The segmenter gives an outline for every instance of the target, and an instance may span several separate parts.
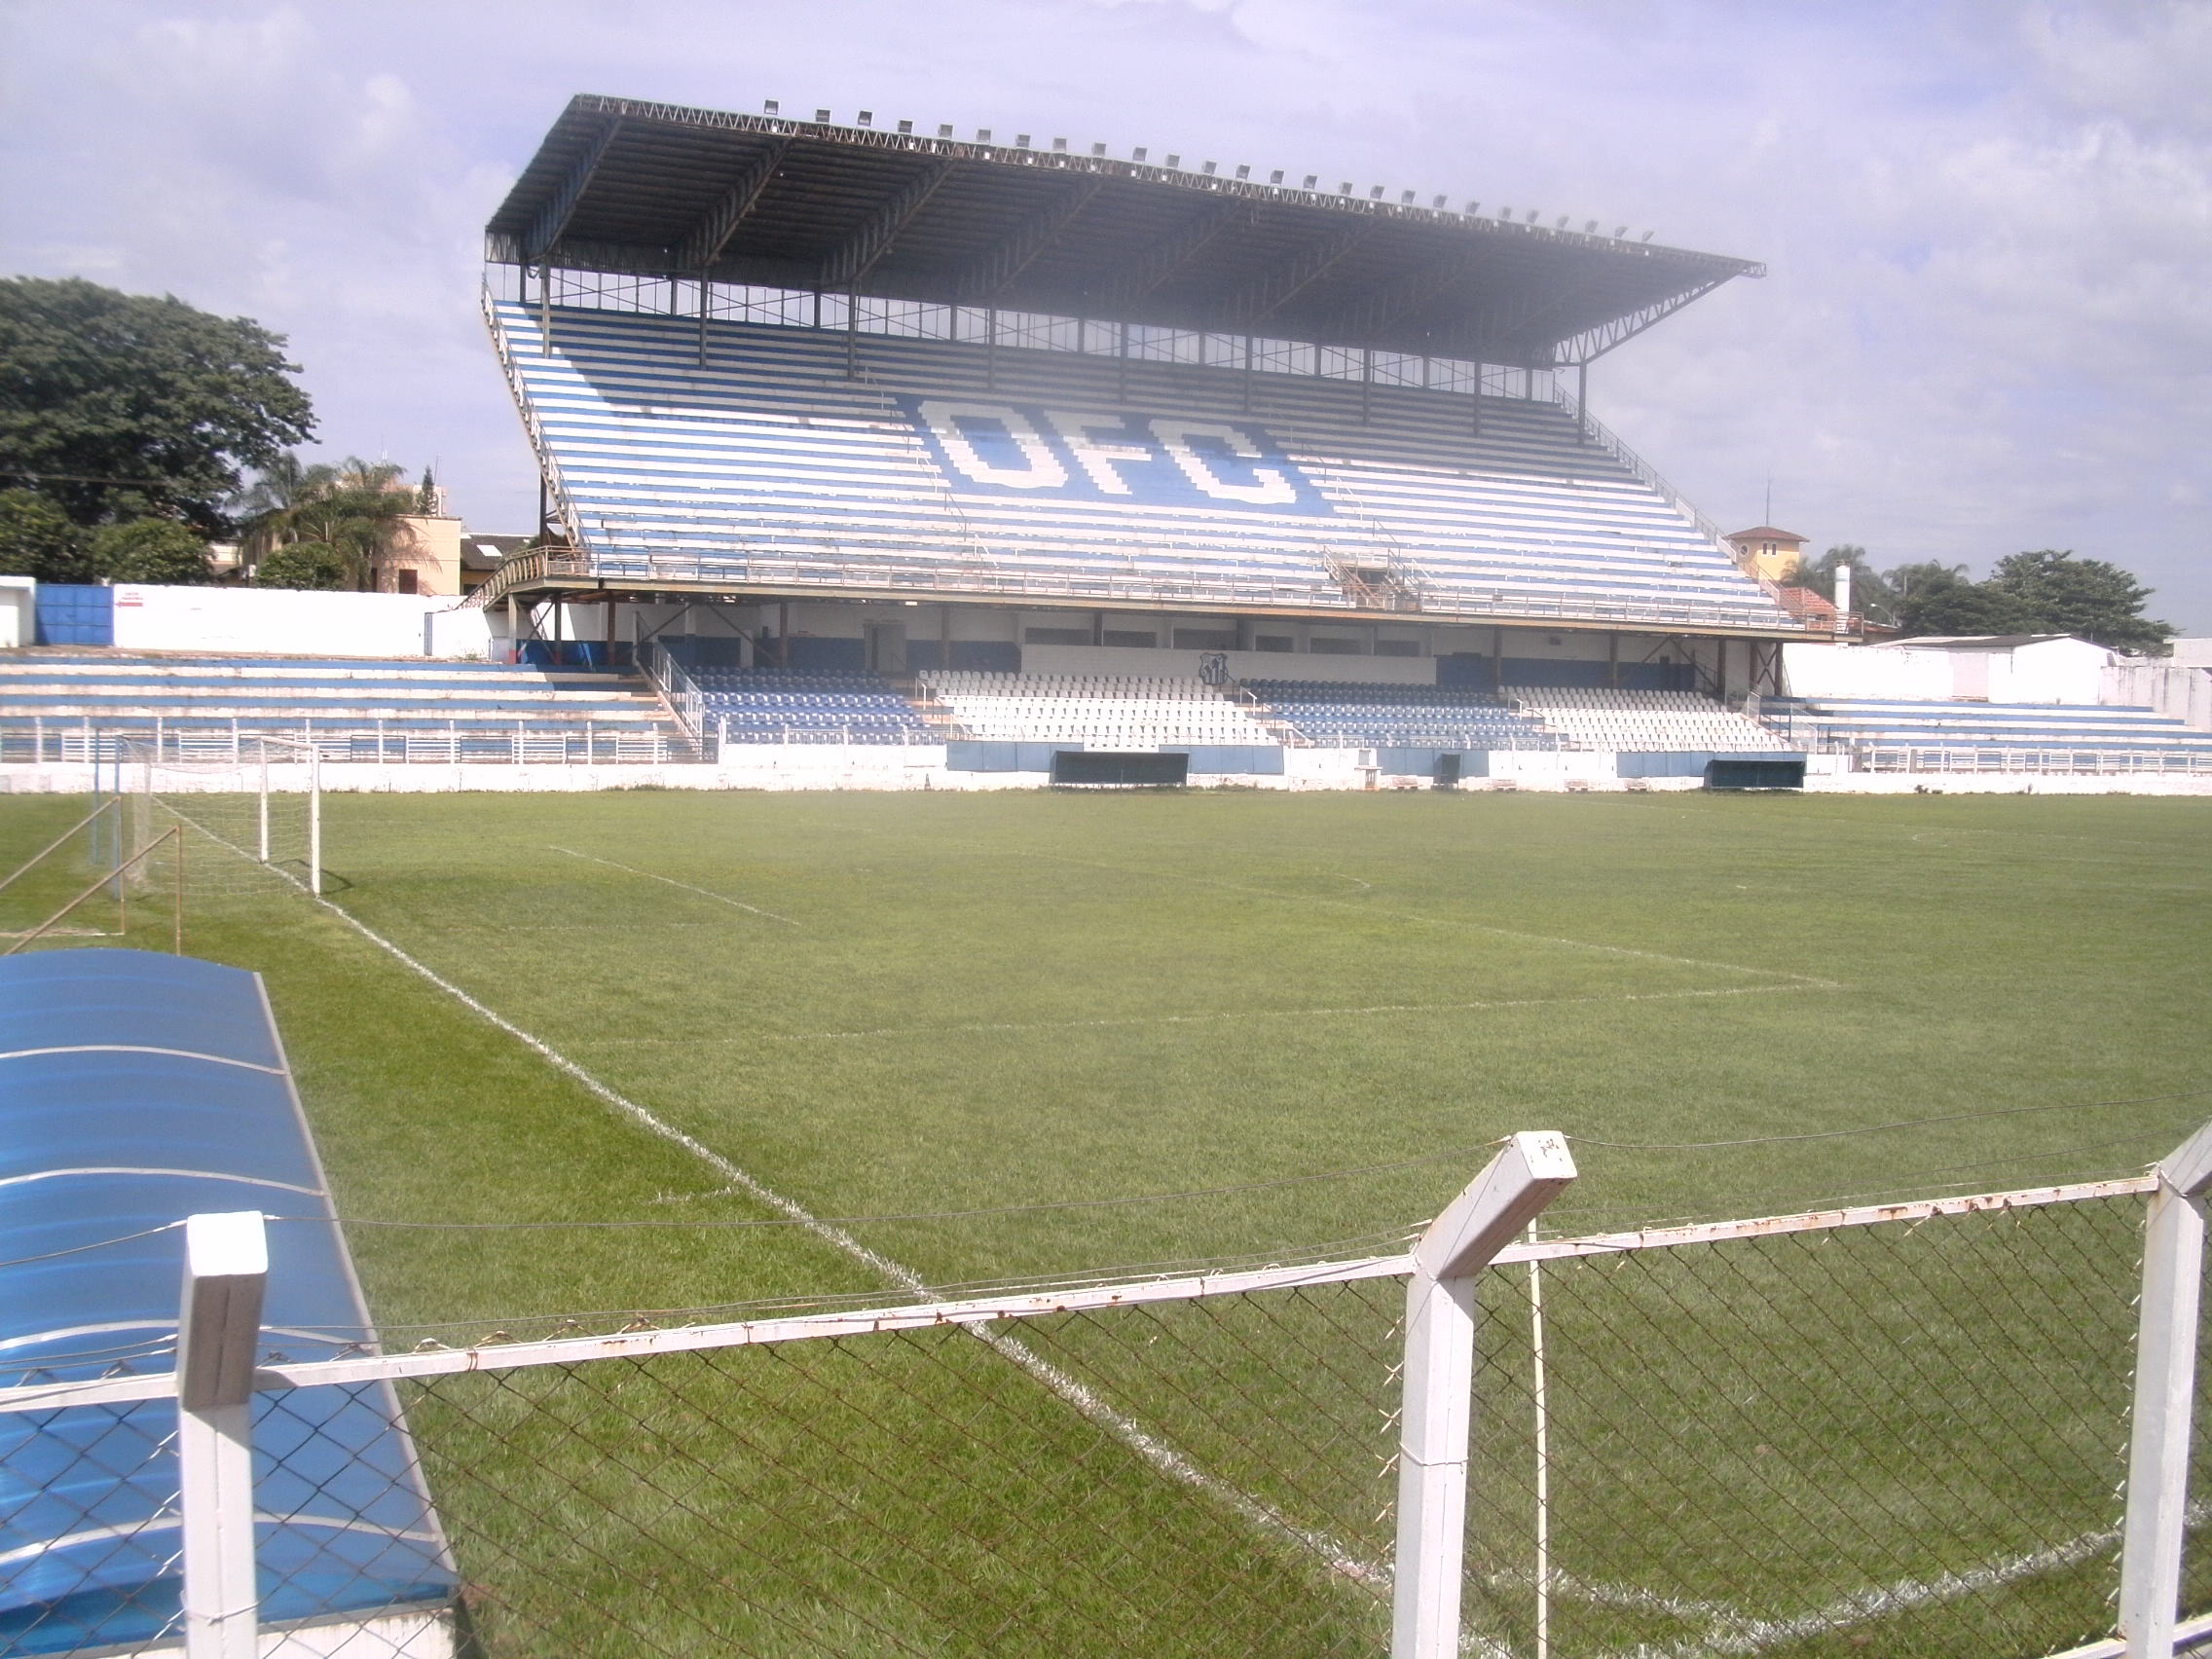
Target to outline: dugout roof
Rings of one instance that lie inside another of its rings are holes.
[[[490,261],[645,276],[704,276],[732,283],[1014,310],[1534,367],[1591,359],[1735,276],[1764,274],[1754,262],[1321,188],[1312,190],[1073,151],[713,111],[586,94],[571,98],[486,229]]]
[[[263,1339],[291,1360],[327,1359],[375,1340],[259,976],[207,961],[123,948],[53,950],[0,959],[0,1183],[10,1188],[0,1226],[12,1295],[0,1308],[0,1386],[174,1369],[186,1216],[255,1210],[273,1215]],[[0,1414],[0,1466],[23,1473],[10,1501],[14,1559],[0,1584],[0,1649],[11,1655],[179,1651],[173,1643],[180,1578],[173,1399]],[[459,1584],[389,1384],[310,1386],[254,1396],[263,1620],[363,1621],[450,1604]]]

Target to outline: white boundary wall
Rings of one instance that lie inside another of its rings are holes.
[[[2094,705],[2113,699],[2107,694],[2111,666],[2129,660],[2104,647],[2072,638],[1991,650],[1957,649],[1910,645],[1855,645],[1788,643],[1783,648],[1788,692],[1800,697],[1836,697],[1941,701],[1969,699],[1999,703]]]
[[[2110,704],[2150,707],[2156,714],[2180,719],[2192,729],[2212,731],[2212,666],[2123,659],[2104,671],[2105,701]]]
[[[0,648],[10,648],[31,644],[35,637],[35,580],[26,576],[0,575]]]
[[[323,763],[321,780],[324,793],[584,793],[626,790],[754,791],[997,791],[1046,788],[1043,773],[949,772],[941,746],[761,745],[719,764]],[[1809,756],[1806,793],[1874,794],[2162,795],[2212,798],[2212,774],[1849,773],[1840,756]],[[1493,776],[1465,779],[1459,793],[1513,790],[1540,793],[1659,793],[1701,789],[1699,776],[1619,779],[1607,754],[1493,753]],[[1430,778],[1390,774],[1360,764],[1362,751],[1287,750],[1284,775],[1193,774],[1192,785],[1284,792],[1430,789]],[[0,764],[0,793],[87,793],[94,787],[92,769],[83,763]],[[158,787],[173,793],[205,786],[205,773],[187,771],[164,777]],[[272,790],[303,791],[305,768],[274,767]]]
[[[429,656],[481,659],[486,653],[486,623],[482,609],[461,610],[453,597],[276,589],[117,584],[114,589],[114,644],[121,649],[374,657]]]

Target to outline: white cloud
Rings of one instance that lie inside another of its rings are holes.
[[[1853,9],[1759,7],[1737,1],[973,0],[955,9],[851,0],[785,11],[687,0],[656,4],[283,4],[33,0],[0,12],[0,269],[83,275],[256,316],[290,335],[332,447],[439,462],[464,508],[487,526],[521,528],[535,497],[528,458],[474,313],[481,225],[568,94],[589,90],[731,108],[830,106],[1105,142],[1560,213],[1769,261],[1766,280],[1732,284],[1595,368],[1596,408],[1719,519],[1756,517],[1771,468],[1777,517],[1817,541],[1863,541],[1881,558],[1986,563],[2019,547],[2058,544],[2130,565],[2160,590],[2160,612],[2212,632],[2212,542],[2204,526],[2203,435],[2212,429],[2212,320],[2197,298],[2212,221],[2212,11],[2193,0],[2019,6],[2014,0],[1873,0]]]

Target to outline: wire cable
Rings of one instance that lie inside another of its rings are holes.
[[[2212,1095],[2212,1086],[2161,1095],[2117,1100],[2016,1106],[1947,1114],[1916,1120],[1830,1130],[1693,1143],[1622,1143],[1576,1135],[1566,1136],[1571,1143],[1609,1150],[1670,1152],[1718,1150],[1749,1146],[1827,1140],[1909,1129],[1956,1122],[2046,1112],[2083,1111],[2176,1101]]]
[[[185,1223],[180,1220],[129,1235],[51,1252],[4,1261],[0,1261],[0,1270],[29,1265],[109,1247],[145,1238],[182,1227]]]

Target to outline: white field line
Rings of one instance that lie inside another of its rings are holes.
[[[309,898],[415,974],[524,1046],[605,1103],[650,1133],[685,1151],[757,1201],[917,1298],[928,1300],[929,1286],[915,1271],[873,1249],[751,1175],[733,1161],[612,1088],[540,1039],[506,1018],[328,899],[310,894]],[[1261,1530],[1316,1556],[1334,1574],[1370,1588],[1389,1583],[1387,1569],[1361,1561],[1337,1540],[1296,1525],[1265,1501],[1205,1471],[1018,1339],[980,1327],[963,1326],[973,1336],[1026,1372],[1089,1421],[1113,1436],[1156,1470],[1221,1502]]]
[[[1865,1621],[1949,1602],[2088,1562],[2120,1543],[2124,1528],[2116,1526],[2082,1534],[2066,1542],[1985,1567],[1943,1574],[1928,1580],[1910,1580],[1849,1595],[1813,1611],[1774,1620],[1728,1619],[1729,1626],[1661,1650],[1642,1645],[1618,1659],[1741,1659],[1782,1642],[1798,1641],[1841,1630]],[[2185,1509],[2185,1526],[2199,1526],[2212,1517],[2212,1500],[2198,1499]]]
[[[790,918],[718,893],[662,875],[594,855],[552,845],[549,850],[615,868],[647,879],[654,880],[787,926],[799,927],[799,923]]]
[[[590,1040],[588,1047],[708,1045],[727,1043],[785,1043],[878,1039],[1031,1031],[1221,1023],[1291,1018],[1297,1019],[1441,1014],[1741,996],[1788,994],[1834,987],[1809,983],[1799,984],[1694,988],[1675,991],[1570,997],[1477,1000],[1468,1002],[1299,1009],[1259,1009],[1103,1018],[995,1022],[790,1033],[767,1032],[670,1039],[608,1038]]]
[[[1785,971],[1699,959],[1641,948],[1557,936],[1547,936],[1477,921],[1369,905],[1353,900],[1308,894],[1286,893],[1219,878],[1115,865],[1025,850],[1010,856],[1032,858],[1140,877],[1186,882],[1295,903],[1315,904],[1346,909],[1363,916],[1384,916],[1420,925],[1484,933],[1502,938],[1726,973],[1753,975],[1809,988],[1831,990],[1844,989],[1837,981]]]

